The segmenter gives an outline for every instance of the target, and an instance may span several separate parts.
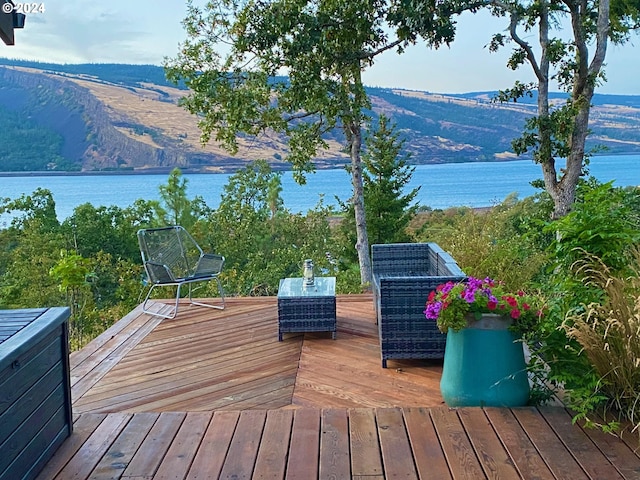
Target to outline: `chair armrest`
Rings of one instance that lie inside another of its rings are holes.
[[[219,255],[215,254],[202,254],[199,259],[194,272],[194,277],[206,276],[211,275],[215,275],[219,274],[222,270],[225,260],[224,256]]]

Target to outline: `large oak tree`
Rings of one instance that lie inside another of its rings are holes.
[[[304,173],[313,170],[313,158],[323,149],[328,148],[326,134],[335,129],[341,131],[350,160],[357,239],[356,245],[362,285],[371,281],[371,266],[365,216],[361,159],[362,130],[370,103],[362,82],[362,72],[384,51],[405,45],[416,39],[404,30],[389,28],[390,7],[385,0],[214,0],[199,8],[190,3],[188,16],[184,22],[188,36],[176,58],[166,61],[168,78],[175,81],[183,80],[191,91],[182,103],[190,112],[198,115],[203,143],[213,139],[233,152],[237,151],[239,134],[258,135],[269,130],[283,132],[288,138],[289,151],[288,160],[292,163],[299,181],[304,182]],[[448,42],[450,29],[443,29],[443,36],[431,43]]]
[[[515,101],[535,90],[537,94],[537,116],[528,120],[523,135],[512,143],[518,155],[531,150],[535,161],[541,165],[545,189],[554,201],[553,218],[561,218],[569,212],[575,200],[576,188],[587,164],[589,152],[585,152],[585,145],[589,132],[589,118],[592,99],[597,86],[605,80],[605,61],[608,42],[620,43],[626,41],[631,31],[638,26],[640,2],[624,0],[490,0],[489,5],[495,15],[506,16],[509,20],[507,33],[494,35],[490,48],[494,50],[508,43],[515,45],[507,65],[514,70],[528,63],[536,79],[529,84],[517,82],[514,87],[500,92],[499,99]],[[566,100],[560,104],[550,101],[549,92],[554,84],[567,93]],[[558,168],[558,159],[565,159],[566,167]],[[537,38],[537,45],[530,43],[530,37]]]

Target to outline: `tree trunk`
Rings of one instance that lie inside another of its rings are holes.
[[[512,9],[510,31],[512,37],[524,51],[537,77],[538,91],[538,127],[539,147],[536,153],[536,159],[542,166],[545,188],[554,203],[553,219],[558,219],[568,214],[575,200],[577,186],[583,170],[586,139],[589,133],[588,126],[591,103],[596,83],[605,59],[609,29],[610,0],[599,0],[595,52],[589,65],[588,37],[585,31],[585,17],[589,12],[581,2],[564,1],[571,16],[571,25],[576,52],[570,101],[575,111],[572,121],[572,130],[568,142],[569,152],[566,159],[566,167],[559,178],[556,167],[553,137],[556,133],[548,120],[550,115],[549,94],[549,70],[550,64],[548,55],[550,22],[549,2],[545,0],[539,4],[539,38],[541,50],[538,63],[532,49],[517,33],[516,28],[522,20],[521,12]]]
[[[362,285],[370,285],[372,277],[371,260],[370,256],[368,235],[367,231],[365,209],[361,154],[362,136],[361,125],[356,123],[352,123],[345,126],[348,131],[347,137],[349,141],[351,165],[351,173],[353,189],[353,195],[352,200],[354,208],[357,240],[355,246],[358,256]]]

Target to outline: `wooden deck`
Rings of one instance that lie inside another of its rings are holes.
[[[622,439],[573,424],[567,410],[557,407],[510,409],[481,408],[450,409],[443,405],[439,392],[441,363],[422,361],[389,362],[389,369],[381,369],[371,296],[338,296],[337,307],[338,332],[336,341],[327,334],[286,334],[283,342],[277,342],[277,303],[274,297],[230,299],[224,312],[185,306],[174,321],[150,316],[136,309],[85,348],[71,355],[74,432],[37,479],[65,479],[340,478],[423,478],[614,479],[627,478],[640,479],[640,461],[636,434]]]

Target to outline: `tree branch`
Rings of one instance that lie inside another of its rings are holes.
[[[517,31],[517,27],[522,18],[512,7],[512,6],[500,0],[491,0],[489,3],[509,13],[510,19],[509,32],[511,37],[524,51],[528,60],[531,65],[534,72],[539,81],[546,81],[537,61],[533,50],[529,44],[520,37]]]
[[[610,0],[600,0],[598,4],[597,35],[596,33],[596,51],[589,67],[589,74],[594,75],[600,72],[605,59],[608,41],[608,38],[610,26],[609,20],[610,14]]]
[[[395,47],[404,42],[404,40],[403,40],[398,39],[393,42],[382,47],[367,54],[364,53],[357,58],[362,59],[370,59],[378,55],[379,54],[391,49]]]

